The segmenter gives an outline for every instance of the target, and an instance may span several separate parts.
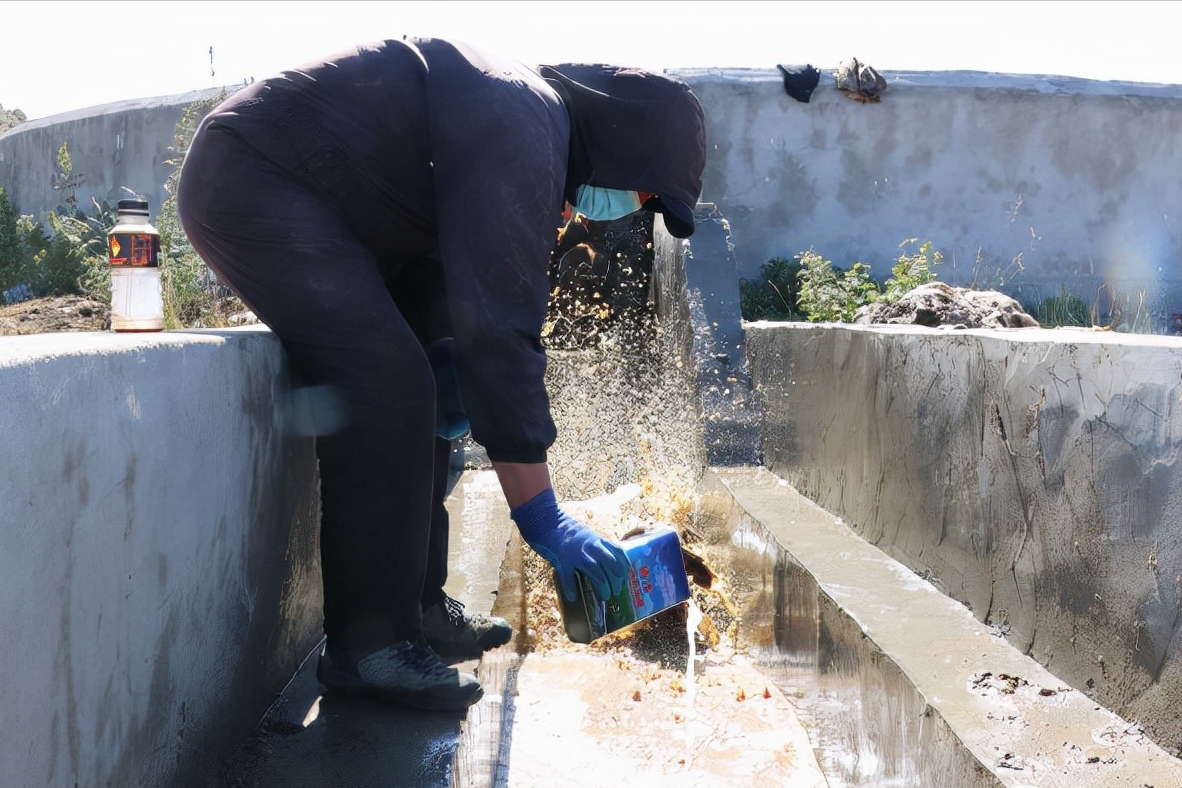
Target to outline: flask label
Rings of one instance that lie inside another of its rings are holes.
[[[158,259],[160,244],[159,236],[151,233],[114,233],[109,236],[109,265],[114,266],[159,267]]]

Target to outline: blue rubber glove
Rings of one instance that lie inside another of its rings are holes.
[[[552,565],[556,571],[563,595],[570,601],[577,600],[576,571],[582,573],[590,582],[597,596],[604,601],[624,589],[629,570],[629,562],[622,548],[597,534],[584,524],[573,518],[560,509],[552,489],[546,489],[524,504],[511,509],[511,516],[527,544]]]

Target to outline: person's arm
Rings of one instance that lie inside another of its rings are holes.
[[[494,461],[492,465],[500,483],[506,502],[510,508],[517,508],[552,486],[547,463],[515,463]]]
[[[545,385],[546,354],[541,339],[551,291],[547,265],[561,208],[570,131],[567,114],[538,76],[494,57],[486,62],[473,51],[433,40],[427,49],[430,65],[428,120],[435,187],[435,220],[453,335],[456,372],[473,440],[485,448],[492,463],[543,464],[556,433]]]
[[[546,463],[518,463],[493,461],[493,465],[513,519],[526,543],[554,567],[562,592],[567,600],[577,599],[576,571],[586,576],[600,599],[607,599],[619,593],[626,583],[629,567],[627,556],[619,546],[594,531],[562,510],[556,500]]]
[[[545,385],[546,356],[541,337],[550,291],[547,263],[563,198],[570,138],[568,114],[551,90],[536,74],[514,64],[484,57],[469,48],[436,40],[426,46],[430,67],[428,114],[435,188],[436,226],[454,336],[456,370],[473,440],[484,447],[495,468],[514,521],[524,541],[554,567],[565,597],[576,598],[576,572],[584,576],[603,599],[616,595],[625,585],[630,564],[621,548],[560,509],[550,482],[546,452],[557,434]]]

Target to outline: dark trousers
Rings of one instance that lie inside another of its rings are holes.
[[[421,632],[421,604],[440,600],[447,573],[447,513],[443,506],[452,446],[435,436],[435,381],[424,350],[426,327],[411,323],[431,310],[416,307],[415,294],[399,292],[403,262],[381,259],[359,239],[322,198],[255,154],[233,134],[217,129],[197,135],[187,155],[178,192],[178,210],[188,240],[210,268],[281,340],[299,384],[319,391],[314,422],[324,427],[316,436],[322,503],[320,540],[324,597],[324,628],[330,644],[339,649],[365,650],[417,635]],[[421,263],[414,270],[431,271]]]

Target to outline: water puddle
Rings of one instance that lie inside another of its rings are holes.
[[[534,786],[560,772],[567,786],[600,786],[617,781],[640,782],[653,788],[727,785],[774,786],[826,786],[807,734],[791,702],[759,669],[750,656],[735,648],[736,613],[717,585],[717,578],[692,550],[688,574],[716,587],[707,588],[691,582],[691,600],[589,644],[575,644],[566,639],[548,564],[527,549],[522,550],[527,646],[517,674],[504,787]],[[604,496],[563,504],[574,515],[592,511],[598,527],[609,532],[635,527],[647,506],[645,497],[612,491]]]
[[[686,554],[686,569],[691,581],[691,601],[588,645],[573,644],[565,637],[549,565],[527,548],[521,548],[522,628],[516,646],[520,658],[511,700],[508,753],[497,784],[513,788],[551,783],[558,774],[567,788],[638,782],[651,788],[732,785],[755,786],[829,786],[800,704],[799,676],[775,670],[783,658],[774,637],[812,649],[807,664],[816,665],[818,623],[815,598],[811,610],[785,609],[774,550],[731,546],[732,523],[712,516],[702,497],[707,441],[693,368],[680,341],[653,320],[645,319],[576,337],[573,321],[559,342],[550,336],[546,382],[559,435],[549,455],[555,489],[566,510],[604,535],[619,538],[639,521],[668,525],[677,530]]]

